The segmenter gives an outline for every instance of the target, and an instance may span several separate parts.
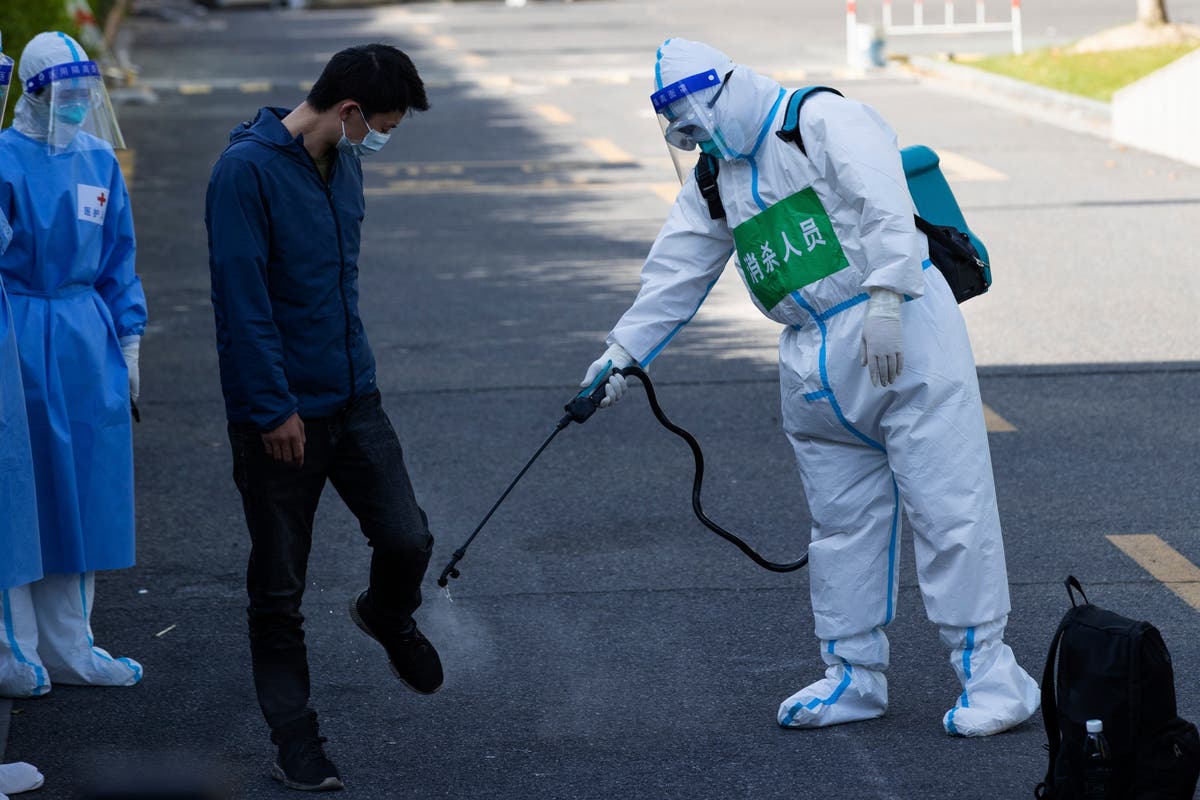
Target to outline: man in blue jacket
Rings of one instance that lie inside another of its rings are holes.
[[[407,112],[429,109],[423,83],[409,57],[393,47],[376,44],[345,49],[332,58],[304,102],[293,110],[266,108],[231,133],[231,142],[213,169],[206,205],[216,335],[234,467],[252,544],[247,576],[249,629],[254,680],[259,701],[279,754],[272,775],[290,788],[315,791],[342,788],[340,775],[322,749],[315,712],[309,706],[309,676],[300,609],[315,512],[327,479],[357,517],[373,551],[368,589],[351,600],[350,615],[363,631],[383,645],[395,674],[415,691],[428,695],[440,688],[443,677],[438,653],[417,628],[412,615],[421,602],[420,586],[433,548],[425,514],[417,504],[397,437],[381,405],[373,359],[358,312],[357,264],[364,207],[362,157],[380,149]]]

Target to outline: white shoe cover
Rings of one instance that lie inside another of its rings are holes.
[[[794,728],[814,728],[872,719],[883,715],[887,708],[887,683],[884,673],[847,663],[828,666],[825,678],[799,691],[781,703],[777,717],[780,726]]]
[[[8,764],[0,764],[0,797],[9,794],[15,794],[40,788],[44,783],[44,776],[33,765],[23,762],[17,762]]]
[[[970,628],[940,626],[941,639],[952,648],[951,662],[964,689],[957,702],[943,717],[943,726],[948,734],[969,737],[986,736],[1004,731],[1025,721],[1039,709],[1040,691],[1038,685],[1017,663],[1011,648],[1002,641],[1007,616],[998,620]]]
[[[49,692],[51,687],[50,677],[38,654],[38,632],[30,586],[28,584],[0,592],[0,678],[0,696],[14,698],[27,698],[40,696]]]
[[[33,594],[37,615],[39,635],[39,653],[52,681],[59,684],[105,686],[131,686],[139,682],[143,673],[141,665],[129,658],[114,658],[104,649],[94,646],[90,624],[90,615],[94,593],[94,573],[77,574],[49,574],[33,585]]]

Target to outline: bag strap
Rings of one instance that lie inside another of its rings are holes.
[[[1072,589],[1076,590],[1082,598],[1084,604],[1090,604],[1080,583],[1074,576],[1069,575],[1064,582],[1073,607],[1078,607]]]
[[[1053,798],[1052,789],[1056,761],[1061,748],[1061,737],[1059,729],[1059,720],[1056,697],[1055,670],[1059,645],[1068,621],[1066,616],[1056,630],[1049,649],[1043,672],[1041,686],[1041,709],[1048,742],[1049,760],[1045,781],[1035,788],[1035,798]],[[1089,604],[1080,582],[1073,576],[1068,576],[1064,582],[1073,608],[1078,608],[1073,591],[1077,591],[1083,599],[1084,604]]]
[[[1060,641],[1065,630],[1066,618],[1057,628],[1050,646],[1043,672],[1041,686],[1041,708],[1044,726],[1047,737],[1047,747],[1049,754],[1048,765],[1045,780],[1036,787],[1034,792],[1035,798],[1050,798],[1054,796],[1052,790],[1056,761],[1061,748],[1061,739],[1055,687],[1055,668]]]
[[[696,165],[695,172],[697,183],[702,196],[708,204],[710,217],[714,219],[721,219],[725,217],[726,213],[721,200],[717,183],[717,176],[719,169],[719,158],[702,152]]]
[[[799,114],[803,105],[810,97],[823,92],[829,92],[844,97],[839,91],[833,88],[825,86],[809,86],[794,91],[789,99],[785,114],[783,126],[775,134],[782,140],[788,142],[794,142],[805,155],[807,155],[799,130]]]

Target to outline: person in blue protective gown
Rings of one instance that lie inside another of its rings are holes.
[[[144,293],[134,268],[135,242],[129,198],[112,145],[123,145],[98,69],[77,42],[63,33],[42,33],[27,44],[17,68],[25,92],[15,110],[14,125],[0,133],[0,208],[12,226],[11,244],[0,258],[0,276],[7,289],[20,361],[36,491],[43,577],[3,594],[5,627],[11,632],[0,646],[0,695],[34,696],[46,693],[53,684],[132,685],[142,678],[142,666],[128,658],[115,659],[93,643],[90,624],[96,571],[128,567],[135,563],[131,405],[138,392],[137,350],[146,322]]]

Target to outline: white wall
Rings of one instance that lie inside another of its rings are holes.
[[[1112,104],[1112,136],[1115,141],[1200,166],[1200,50],[1197,50],[1115,93]]]

